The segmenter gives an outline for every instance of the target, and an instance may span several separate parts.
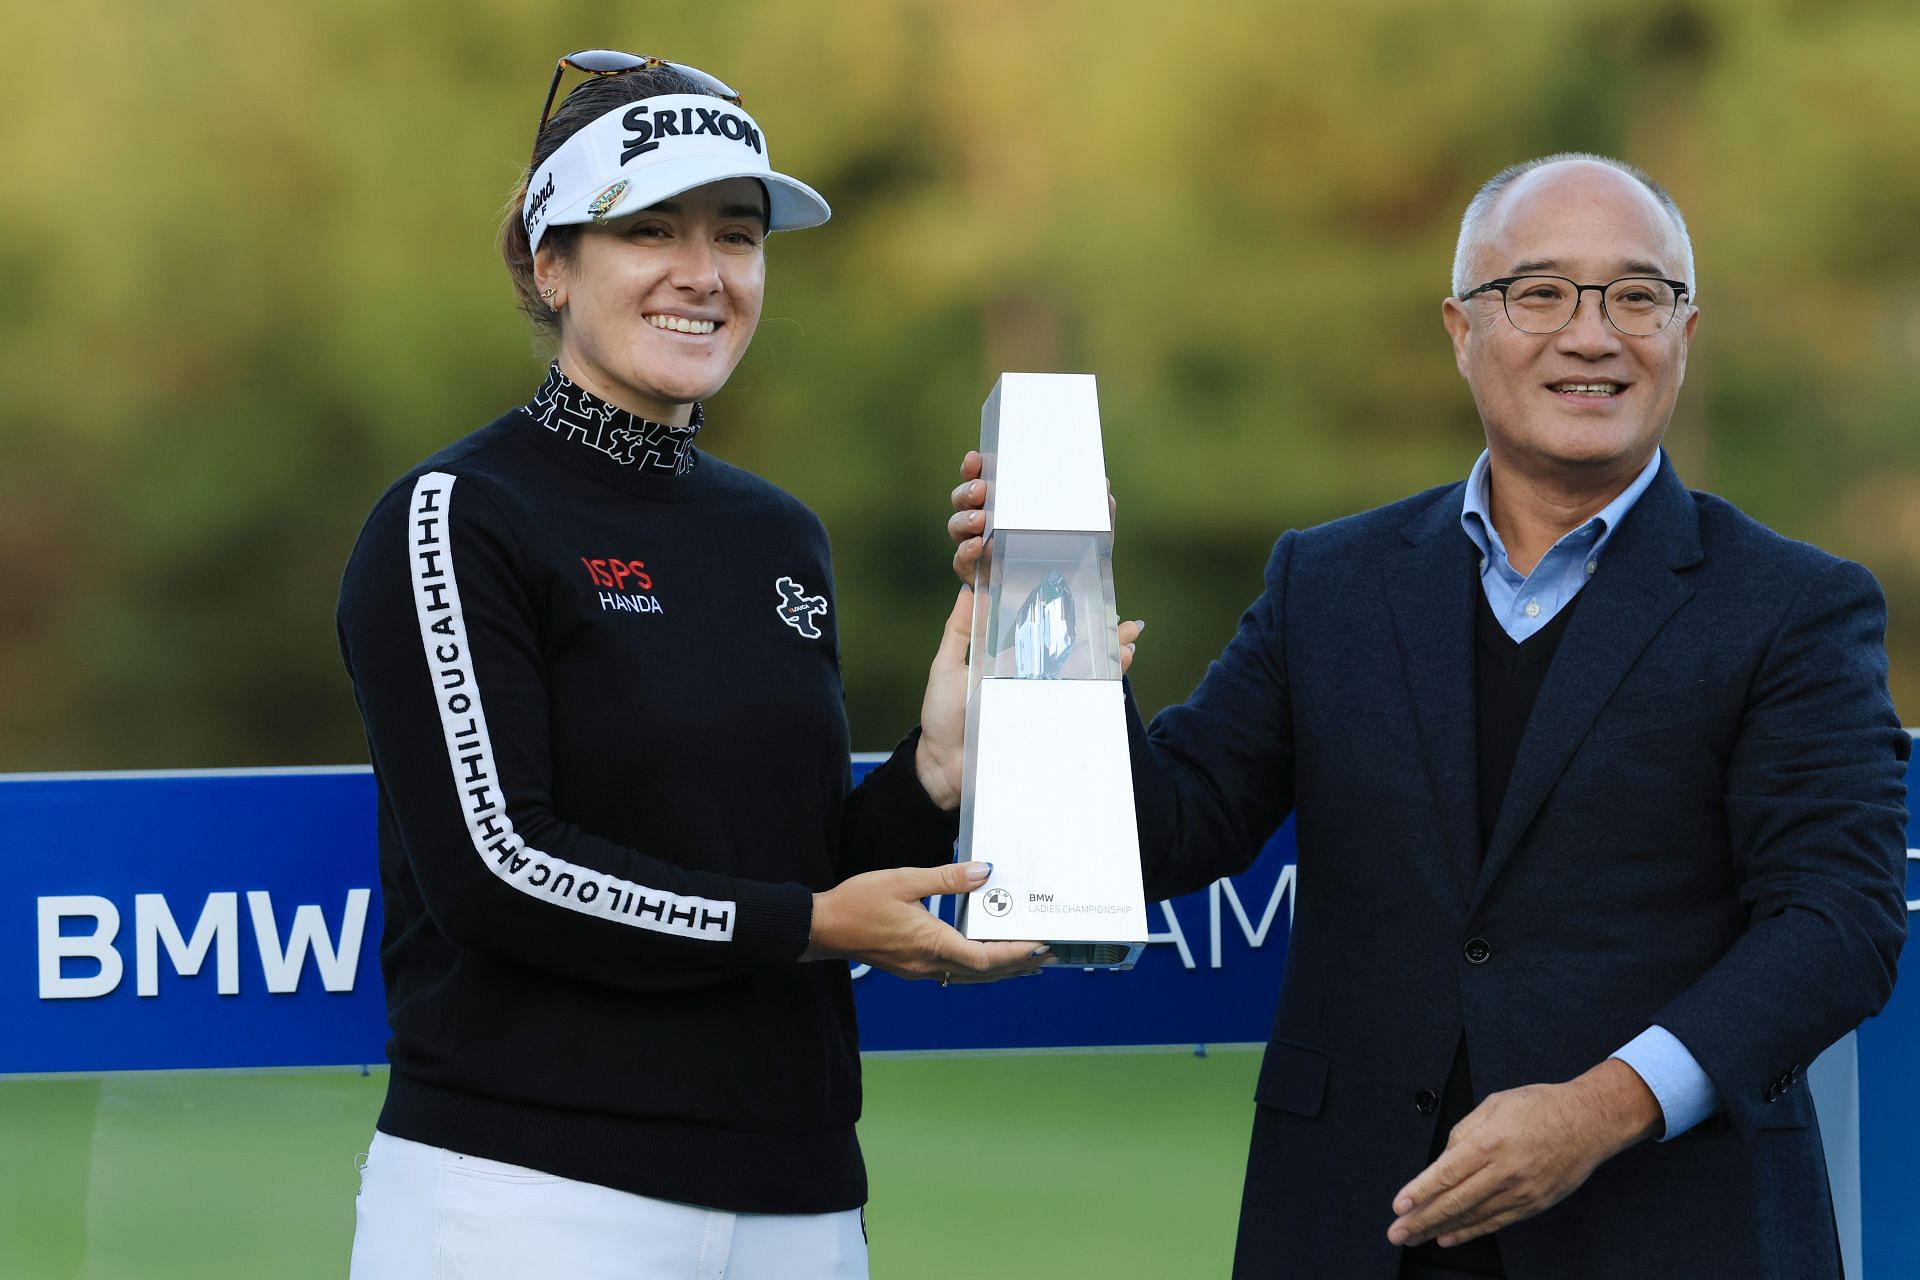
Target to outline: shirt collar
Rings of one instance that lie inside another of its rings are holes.
[[[524,409],[535,421],[559,437],[589,447],[634,470],[682,477],[695,468],[699,455],[693,444],[705,421],[701,404],[694,403],[689,424],[680,428],[647,420],[590,394],[563,374],[556,360],[550,367],[548,377]]]
[[[1470,472],[1465,488],[1461,518],[1462,528],[1487,561],[1507,564],[1507,552],[1490,518],[1490,452],[1483,449]],[[1585,558],[1596,559],[1618,524],[1652,484],[1661,464],[1662,450],[1657,447],[1652,458],[1629,486],[1586,522],[1557,541],[1556,547],[1583,530],[1596,529],[1596,534]]]

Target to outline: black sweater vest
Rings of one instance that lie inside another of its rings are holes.
[[[1475,658],[1476,730],[1479,831],[1483,856],[1496,827],[1526,725],[1579,597],[1569,600],[1546,625],[1523,642],[1515,642],[1506,632],[1476,582]],[[1408,1251],[1408,1263],[1489,1276],[1504,1276],[1495,1236],[1485,1236],[1445,1251],[1430,1243]],[[1443,1094],[1429,1159],[1438,1158],[1452,1129],[1475,1105],[1466,1040],[1462,1035]]]
[[[1479,592],[1475,628],[1476,731],[1479,829],[1483,856],[1496,826],[1527,722],[1579,598],[1577,594],[1544,626],[1524,642],[1513,641],[1494,614],[1483,590]]]

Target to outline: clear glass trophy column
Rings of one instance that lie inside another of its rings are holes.
[[[994,863],[990,883],[960,899],[959,928],[969,939],[1048,941],[1063,965],[1130,969],[1147,939],[1121,680],[1110,519],[1094,379],[1090,375],[1003,374],[982,409],[982,448],[987,486],[986,545],[976,576],[959,855]]]

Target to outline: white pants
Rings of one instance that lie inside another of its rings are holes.
[[[659,1200],[400,1139],[376,1131],[361,1175],[350,1280],[742,1280],[867,1280],[868,1256],[859,1209],[827,1214],[739,1214]]]

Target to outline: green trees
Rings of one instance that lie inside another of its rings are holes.
[[[1135,681],[1148,707],[1183,696],[1233,627],[1276,533],[1465,475],[1479,427],[1438,323],[1459,211],[1477,183],[1509,161],[1569,147],[1615,152],[1660,176],[1688,211],[1700,267],[1702,323],[1669,446],[1689,483],[1721,492],[1772,525],[1868,563],[1889,592],[1895,692],[1910,722],[1920,701],[1920,119],[1920,23],[1908,6],[1699,0],[1606,10],[1482,0],[1342,4],[928,3],[761,4],[650,14],[644,31],[561,21],[504,3],[264,7],[205,3],[78,5],[11,16],[21,47],[48,50],[1,90],[0,171],[9,175],[0,250],[0,383],[0,770],[336,762],[365,756],[330,625],[338,574],[365,509],[399,470],[530,393],[542,362],[490,248],[498,206],[526,154],[552,55],[596,41],[689,59],[742,86],[782,166],[819,186],[837,210],[826,229],[772,240],[767,318],[733,384],[709,405],[709,448],[785,484],[817,507],[835,536],[850,712],[858,744],[882,746],[911,715],[951,588],[941,525],[958,455],[976,439],[978,404],[1002,368],[1096,372],[1122,524],[1122,608],[1152,620]]]

